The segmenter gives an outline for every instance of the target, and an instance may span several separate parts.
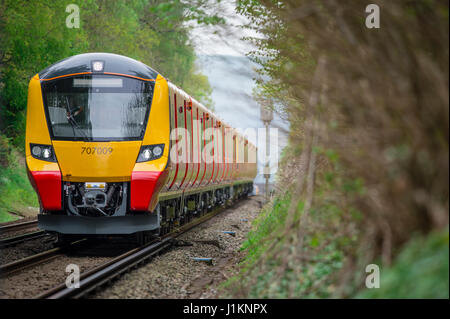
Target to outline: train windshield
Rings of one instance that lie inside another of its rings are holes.
[[[45,108],[51,134],[54,139],[96,141],[123,140],[137,140],[143,138],[153,96],[154,82],[150,81],[143,81],[126,77],[99,75],[89,75],[85,76],[63,78],[42,83]]]

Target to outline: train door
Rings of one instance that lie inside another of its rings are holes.
[[[223,171],[223,137],[222,133],[221,122],[219,121],[217,128],[217,142],[218,140],[217,147],[217,151],[218,173],[216,179],[216,183],[220,183],[222,177]]]
[[[183,124],[184,132],[183,130],[184,150],[183,163],[184,171],[183,176],[180,182],[180,188],[182,189],[186,188],[187,181],[190,165],[190,155],[191,151],[190,130],[191,123],[190,122],[190,113],[187,109],[187,104],[186,97],[183,97],[183,102],[179,109],[182,109],[183,116]]]
[[[194,159],[193,163],[194,169],[193,168],[194,173],[193,174],[191,183],[191,187],[197,187],[200,176],[201,160],[201,145],[200,141],[201,127],[200,117],[201,113],[197,104],[194,104],[193,107],[193,159]]]
[[[245,140],[244,143],[244,171],[243,175],[246,179],[248,176],[248,169],[249,165],[248,158],[249,160],[248,151],[248,140]]]
[[[238,144],[239,146],[239,137],[240,136],[236,135],[235,146],[235,161],[234,176],[234,180],[237,180],[239,175],[238,173],[239,167],[239,155],[238,153],[239,149]]]
[[[200,155],[201,153],[200,159],[201,163],[200,168],[199,181],[199,185],[203,186],[205,184],[207,169],[207,165],[205,160],[204,159],[204,152],[206,144],[206,140],[204,139],[206,127],[208,126],[206,125],[207,119],[207,113],[203,111],[201,112],[200,125],[200,145],[201,150]]]
[[[194,136],[194,114],[193,109],[194,107],[191,99],[189,96],[189,100],[186,101],[186,111],[188,120],[187,121],[188,126],[189,154],[189,160],[188,171],[185,182],[184,181],[185,188],[189,188],[195,176],[197,166],[194,162],[194,141],[195,143]]]
[[[218,130],[219,122],[216,118],[214,125],[213,126],[214,150],[214,172],[211,181],[211,183],[216,183],[219,172],[219,163],[220,145],[219,147],[220,141],[219,142]]]
[[[226,130],[226,147],[227,153],[226,151],[227,158],[227,162],[226,167],[227,165],[226,176],[226,180],[229,181],[230,179],[231,169],[232,165],[233,155],[232,147],[233,137],[232,133],[231,128],[227,127]]]
[[[222,143],[221,147],[222,151],[221,158],[221,173],[219,182],[223,182],[225,180],[226,166],[226,141],[225,130],[225,126],[223,123],[220,128],[220,132],[222,136]]]
[[[171,85],[169,87],[169,101],[170,115],[170,119],[171,139],[172,137],[172,131],[177,128],[177,114],[176,99],[176,95],[175,91]],[[168,180],[166,184],[166,190],[168,190],[173,186],[178,170],[178,166],[175,161],[172,157],[172,149],[175,145],[176,141],[170,139],[169,152],[169,161],[170,169],[169,176]]]
[[[231,176],[232,180],[235,180],[236,176],[237,160],[237,146],[236,148],[237,142],[237,136],[234,131],[233,133],[233,137],[232,150],[232,171]]]
[[[186,172],[186,167],[185,158],[181,155],[183,155],[183,150],[186,146],[185,134],[183,134],[185,127],[184,96],[177,91],[176,98],[177,125],[178,130],[177,141],[178,165],[178,171],[176,176],[175,181],[174,189],[179,189]]]
[[[213,178],[215,171],[215,147],[214,130],[215,120],[211,115],[210,117],[210,121],[208,121],[209,126],[208,124],[210,139],[208,140],[208,144],[209,142],[211,146],[211,152],[208,152],[208,156],[210,157],[209,161],[210,163],[208,164],[209,168],[207,175],[208,175],[207,182],[208,180],[207,185],[210,184]]]

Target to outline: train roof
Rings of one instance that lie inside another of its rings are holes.
[[[155,80],[159,73],[143,63],[128,57],[116,54],[106,53],[85,53],[66,58],[57,62],[43,70],[39,74],[39,78],[44,80],[72,74],[95,73],[114,73],[128,75],[144,79]],[[95,71],[93,66],[94,62],[103,62],[103,67],[102,71],[98,72]]]

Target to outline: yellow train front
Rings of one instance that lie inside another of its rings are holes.
[[[29,86],[26,133],[26,160],[29,179],[38,194],[41,208],[38,218],[40,228],[61,234],[100,234],[165,233],[216,206],[251,192],[256,171],[256,147],[200,104],[148,66],[131,58],[108,53],[91,53],[74,56],[60,61],[32,77]],[[179,143],[186,152],[184,161],[179,160]],[[203,155],[207,149],[212,156],[209,160]]]

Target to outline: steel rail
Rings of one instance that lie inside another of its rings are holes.
[[[0,234],[2,233],[19,230],[31,228],[39,226],[38,225],[38,221],[36,220],[32,220],[30,221],[22,222],[9,224],[0,226]]]

